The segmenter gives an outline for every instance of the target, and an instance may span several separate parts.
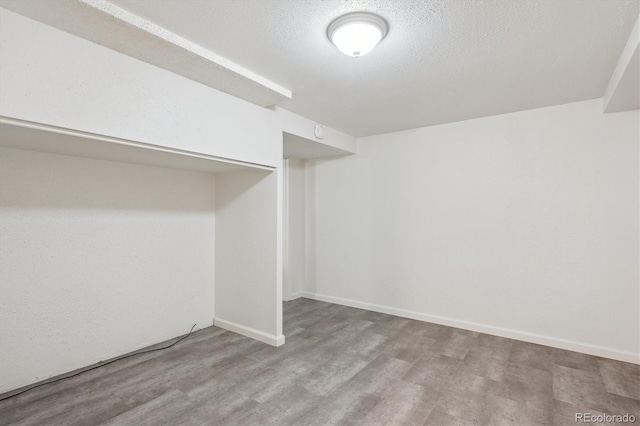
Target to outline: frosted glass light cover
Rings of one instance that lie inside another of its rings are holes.
[[[382,34],[379,28],[369,23],[354,22],[343,26],[337,29],[333,34],[332,41],[341,52],[347,55],[355,57],[361,56],[368,53],[379,43],[382,38]]]
[[[353,12],[341,16],[332,21],[327,29],[327,35],[331,42],[343,53],[349,56],[356,57],[364,55],[370,52],[386,35],[388,31],[388,24],[382,17],[368,12]]]

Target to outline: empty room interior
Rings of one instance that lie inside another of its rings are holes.
[[[640,424],[640,0],[0,0],[0,425],[521,425]]]

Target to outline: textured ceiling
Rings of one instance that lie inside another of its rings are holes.
[[[601,97],[638,15],[640,0],[484,1],[401,0],[367,1],[328,0],[324,1],[296,0],[230,1],[208,0],[110,0],[116,4],[293,91],[293,100],[278,103],[283,108],[355,136],[364,136]],[[358,10],[377,12],[390,23],[390,32],[383,42],[367,56],[353,59],[342,54],[325,38],[326,27],[336,16]]]

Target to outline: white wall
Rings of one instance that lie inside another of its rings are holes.
[[[285,200],[286,218],[285,222],[287,246],[285,253],[285,263],[283,285],[284,300],[292,300],[300,296],[305,281],[306,241],[305,205],[306,201],[305,192],[305,160],[290,158],[285,160],[286,178]]]
[[[214,315],[215,175],[73,157],[0,148],[0,393],[60,373],[75,369],[186,333],[195,322],[198,329],[212,325]]]
[[[601,99],[359,139],[356,156],[315,163],[315,200],[316,274],[306,291],[330,301],[345,303],[557,346],[638,362],[640,329],[638,259],[638,171],[639,111],[602,115]]]
[[[4,9],[0,8],[0,65],[0,115],[13,118],[201,153],[247,162],[279,167],[282,160],[282,132],[286,131],[312,140],[315,122],[279,108],[263,108],[167,71]],[[321,143],[351,152],[355,151],[355,138],[325,126],[325,136]]]
[[[167,71],[0,8],[0,61],[2,68],[0,75],[0,115],[40,123],[197,152],[233,159],[278,167],[282,159],[282,139],[281,120],[274,111],[260,107]]]
[[[356,139],[351,136],[335,130],[331,128],[323,126],[323,136],[322,140],[317,139],[314,132],[316,124],[320,124],[306,118],[283,109],[279,107],[274,107],[274,111],[279,121],[283,131],[302,138],[308,141],[315,141],[324,146],[329,146],[350,153],[356,153]],[[344,155],[344,152],[339,151],[337,155]]]
[[[250,171],[219,173],[216,182],[216,289],[216,324],[273,345],[283,344],[281,315],[282,303],[281,285],[282,281],[282,264],[278,262],[279,244],[278,224],[281,219],[278,213],[280,200],[277,196],[280,184],[278,172]],[[279,284],[276,292],[275,283]]]

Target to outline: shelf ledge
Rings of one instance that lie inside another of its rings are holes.
[[[183,150],[69,129],[7,117],[0,116],[0,147],[49,153],[152,166],[215,173],[246,169],[253,169],[271,171],[276,170],[271,166],[229,159],[191,151]]]

